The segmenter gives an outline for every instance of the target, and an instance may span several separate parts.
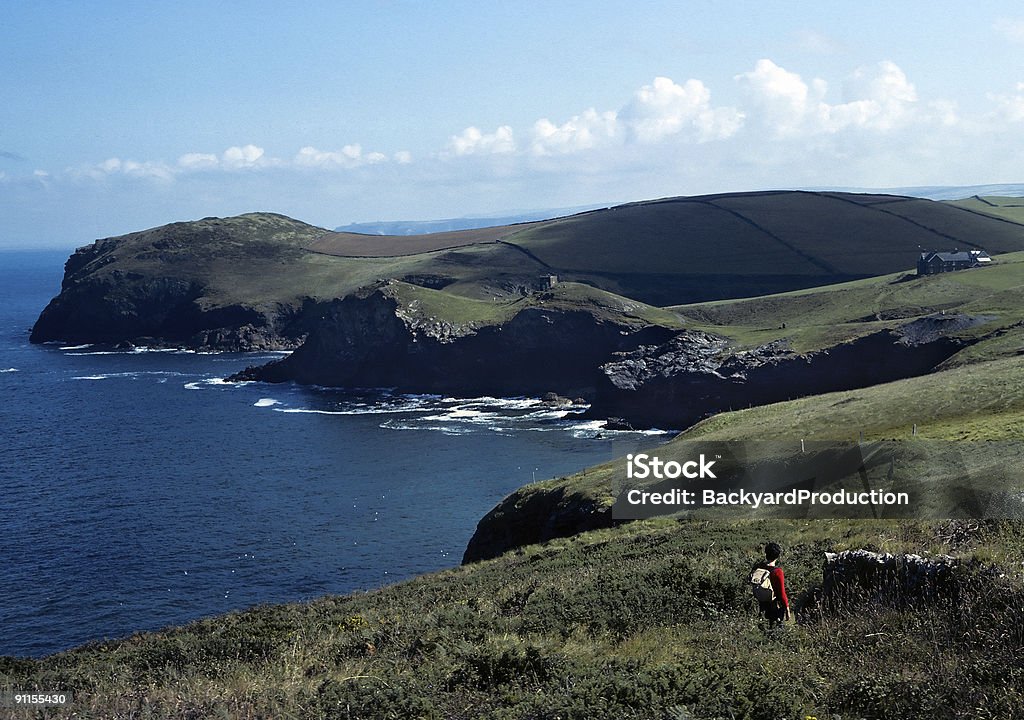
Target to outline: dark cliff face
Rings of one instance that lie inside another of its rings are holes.
[[[286,359],[244,372],[243,378],[273,382],[288,381],[331,386],[392,387],[405,391],[474,394],[536,394],[553,391],[566,395],[592,395],[601,364],[618,351],[633,349],[644,343],[664,341],[672,331],[654,325],[639,330],[597,317],[588,311],[526,307],[507,321],[483,326],[456,326],[446,322],[422,323],[411,318],[399,301],[380,288],[365,294],[332,302],[305,343]]]
[[[257,307],[241,304],[211,306],[204,302],[205,288],[200,283],[171,277],[148,277],[115,271],[100,277],[91,276],[80,279],[65,277],[62,292],[48,304],[33,327],[30,338],[32,342],[64,341],[75,343],[172,345],[198,349],[233,351],[292,348],[299,344],[319,315],[317,305],[310,300],[297,304],[267,304]]]
[[[944,334],[965,328],[975,320],[961,316],[922,319],[893,331],[880,332],[805,355],[792,353],[784,342],[776,342],[746,352],[730,353],[724,340],[699,332],[683,332],[661,346],[642,348],[620,356],[603,367],[590,417],[621,417],[634,427],[685,428],[712,414],[823,393],[854,389],[926,374],[965,345],[962,341],[948,337]]]
[[[258,293],[230,295],[232,273],[254,276],[279,269],[297,256],[300,239],[323,231],[273,214],[253,214],[229,219],[210,218],[189,223],[179,223],[103,240],[77,250],[66,262],[61,291],[42,312],[31,333],[31,342],[59,341],[106,344],[128,343],[219,350],[248,350],[296,347],[320,313],[314,301],[296,296],[280,302]]]
[[[567,537],[591,530],[613,526],[611,507],[599,507],[594,500],[579,493],[568,492],[565,488],[543,491],[524,488],[506,498],[480,520],[463,556],[463,565],[493,558],[513,549],[562,537]]]
[[[217,305],[206,299],[211,290],[198,280],[126,271],[106,267],[117,262],[119,244],[117,239],[98,242],[78,250],[66,261],[61,293],[50,301],[33,327],[30,340],[35,343],[62,341],[76,343],[169,345],[197,349],[233,351],[293,348],[298,345],[321,315],[322,309],[310,299],[289,303],[233,304]]]

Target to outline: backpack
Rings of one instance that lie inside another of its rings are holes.
[[[760,602],[771,602],[775,600],[775,592],[771,580],[771,569],[765,567],[757,566],[752,570],[749,581],[752,588],[753,596]]]

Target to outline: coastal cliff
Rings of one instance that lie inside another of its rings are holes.
[[[179,223],[99,241],[79,249],[67,260],[60,293],[47,305],[32,329],[30,341],[184,347],[192,349],[233,351],[295,348],[321,313],[317,301],[307,292],[282,292],[269,281],[301,256],[301,245],[325,231],[273,213],[256,213],[228,219],[213,218],[187,223]]]
[[[452,322],[427,305],[441,299],[441,293],[394,281],[387,281],[329,304],[308,339],[288,357],[261,367],[249,367],[232,379],[358,387],[393,387],[403,391],[456,393],[468,396],[486,394],[522,395],[555,392],[563,395],[592,397],[601,365],[615,354],[669,338],[674,330],[612,307],[614,297],[587,288],[564,286],[553,292],[537,294],[509,306],[494,307],[463,301],[475,319]],[[452,310],[452,317],[467,314]]]
[[[785,340],[775,341],[745,351],[732,351],[727,340],[701,332],[682,332],[658,347],[646,347],[624,354],[602,366],[596,397],[587,415],[597,418],[617,417],[636,428],[662,427],[684,429],[711,415],[725,411],[763,405],[816,394],[859,388],[926,374],[970,342],[949,335],[982,323],[986,320],[959,315],[944,315],[920,319],[900,327],[870,334],[809,353],[794,353]]]

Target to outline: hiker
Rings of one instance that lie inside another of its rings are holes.
[[[760,613],[767,619],[770,627],[781,627],[784,621],[789,621],[791,617],[788,598],[786,593],[783,569],[777,564],[781,554],[781,546],[774,542],[769,542],[764,546],[765,561],[757,563],[752,569],[750,576],[754,597],[758,600]]]

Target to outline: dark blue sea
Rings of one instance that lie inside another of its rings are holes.
[[[658,434],[607,433],[577,417],[584,407],[554,410],[531,398],[464,398],[398,395],[382,391],[347,392],[290,385],[230,384],[222,379],[248,365],[279,357],[273,354],[201,354],[171,351],[114,352],[97,347],[29,344],[28,333],[40,311],[59,288],[66,253],[1,252],[0,269],[0,655],[40,656],[94,640],[119,637],[262,603],[296,601],[372,588],[457,564],[478,520],[504,496],[529,481],[567,474],[668,438]]]

